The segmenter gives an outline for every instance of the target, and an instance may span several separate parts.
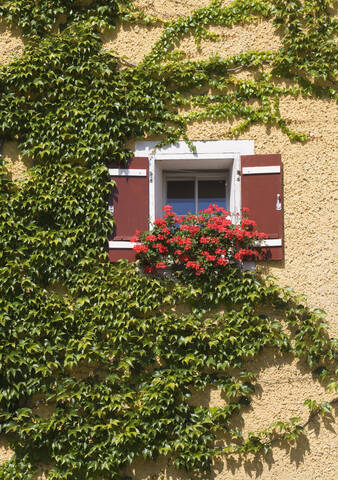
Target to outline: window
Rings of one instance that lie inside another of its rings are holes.
[[[235,214],[240,212],[241,204],[240,179],[240,157],[243,153],[248,155],[253,153],[253,141],[240,140],[238,141],[203,141],[192,142],[197,151],[193,152],[184,142],[178,142],[178,144],[153,150],[157,143],[138,142],[137,146],[142,154],[149,157],[150,180],[149,197],[149,216],[151,222],[162,215],[162,206],[167,203],[168,181],[169,177],[176,177],[176,184],[181,177],[182,181],[187,180],[195,181],[193,188],[191,183],[189,189],[194,191],[195,198],[194,205],[194,214],[198,208],[198,204],[202,205],[219,202],[208,201],[213,199],[225,202],[226,208]],[[216,182],[221,181],[225,182],[225,195],[221,184],[211,183],[212,181]],[[169,193],[174,194],[170,184]],[[212,192],[212,186],[218,190]],[[192,208],[192,199],[189,204]]]
[[[154,220],[163,214],[162,207],[169,203],[178,214],[195,213],[213,203],[223,206],[233,214],[233,218],[239,219],[242,205],[250,209],[252,216],[258,224],[258,229],[268,234],[269,238],[266,242],[267,252],[271,259],[283,259],[282,232],[282,169],[280,154],[254,155],[254,142],[249,140],[227,140],[223,141],[193,141],[195,151],[191,150],[185,142],[156,149],[157,142],[136,142],[135,156],[130,162],[127,168],[120,168],[112,165],[109,171],[116,185],[107,206],[114,216],[115,228],[109,240],[109,257],[112,262],[122,258],[135,259],[131,241],[137,229],[145,230],[150,228]]]
[[[217,204],[225,209],[227,204],[226,197],[227,171],[219,171],[214,173],[203,171],[191,171],[181,170],[183,171],[164,172],[165,176],[165,186],[166,194],[164,203],[172,206],[174,211],[179,215],[191,213],[196,214],[201,210],[208,207],[211,204]]]

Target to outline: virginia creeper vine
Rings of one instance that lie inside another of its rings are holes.
[[[125,466],[138,457],[152,460],[163,454],[179,468],[208,477],[214,456],[230,453],[260,452],[270,449],[276,434],[291,442],[306,431],[299,419],[276,423],[259,433],[245,438],[231,424],[232,415],[245,409],[255,392],[255,375],[249,370],[250,360],[268,346],[298,356],[333,391],[337,386],[334,374],[335,343],[328,336],[323,311],[310,309],[294,293],[278,287],[271,279],[261,279],[232,267],[225,279],[194,279],[189,286],[142,275],[135,265],[122,262],[116,265],[107,264],[106,244],[113,225],[106,204],[111,187],[106,164],[112,161],[124,164],[131,154],[125,147],[127,140],[151,135],[168,144],[185,137],[188,122],[206,119],[232,119],[238,122],[228,135],[238,135],[257,123],[276,126],[293,140],[307,141],[307,132],[294,132],[280,114],[279,99],[285,96],[336,98],[337,51],[333,39],[338,23],[330,13],[330,0],[237,0],[226,6],[217,0],[183,18],[168,22],[147,16],[129,0],[58,1],[8,0],[0,3],[0,15],[6,23],[19,25],[28,42],[21,56],[0,69],[0,135],[3,140],[17,140],[22,154],[34,161],[28,178],[17,184],[10,180],[3,160],[0,166],[0,307],[0,428],[17,454],[0,468],[0,480],[32,479],[38,463],[50,465],[48,480],[120,479]],[[203,61],[188,60],[179,48],[179,40],[193,34],[198,44],[205,38],[218,39],[208,31],[211,25],[229,26],[271,19],[282,41],[278,51],[253,51],[225,58],[215,56]],[[121,21],[163,25],[162,37],[138,66],[102,48],[102,32]],[[193,390],[219,386],[227,401],[226,406],[212,409],[193,406],[188,402]],[[330,415],[330,404],[307,403],[315,414]],[[214,447],[216,435],[223,432],[229,442],[221,448]],[[243,80],[235,76],[241,69],[255,74],[252,80]],[[39,404],[50,406],[49,415],[39,414]],[[278,86],[279,78],[290,79],[291,87]],[[186,314],[178,311],[182,302],[190,307]],[[275,314],[261,315],[261,310],[268,306]],[[249,103],[252,99],[260,104],[255,110]]]

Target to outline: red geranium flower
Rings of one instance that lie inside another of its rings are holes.
[[[154,225],[161,227],[161,226],[166,227],[166,221],[164,219],[160,218],[159,218],[154,221]]]
[[[153,230],[142,234],[138,231],[132,240],[141,242],[141,245],[135,245],[135,250],[144,268],[146,273],[153,273],[158,269],[164,269],[171,264],[173,271],[178,270],[199,276],[207,273],[211,275],[219,274],[225,266],[235,259],[240,261],[256,255],[255,241],[268,237],[263,233],[254,231],[257,223],[244,217],[239,224],[232,223],[229,217],[231,215],[221,207],[212,204],[199,215],[181,215],[179,224],[177,216],[170,205],[163,207],[165,213],[164,218],[155,219]],[[245,207],[242,212],[247,213]]]
[[[167,266],[165,262],[157,262],[155,267],[157,268],[155,269],[165,269]]]
[[[256,255],[256,252],[250,249],[241,249],[237,252],[236,252],[234,256],[235,258],[236,259],[240,261],[244,259],[243,258],[254,256]]]
[[[166,205],[161,209],[166,212],[171,212],[173,209],[174,208],[170,205]]]
[[[149,235],[147,235],[145,240],[148,241],[153,242],[157,240],[156,236],[151,234]]]
[[[148,247],[149,249],[148,245],[144,245],[140,244],[142,245],[135,245],[132,249],[138,253],[147,253],[148,251]]]

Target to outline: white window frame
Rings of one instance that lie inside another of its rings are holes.
[[[254,155],[254,140],[222,140],[220,141],[192,141],[195,151],[192,151],[185,141],[176,142],[178,144],[157,148],[158,141],[138,141],[135,145],[135,157],[149,157],[149,216],[150,228],[156,218],[161,216],[164,196],[164,171],[177,170],[186,168],[200,170],[209,170],[216,173],[217,169],[229,171],[228,191],[229,199],[228,210],[236,216],[241,212],[241,194],[240,157],[243,155]]]

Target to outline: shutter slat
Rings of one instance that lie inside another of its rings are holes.
[[[241,172],[242,206],[250,209],[249,216],[257,222],[257,228],[268,235],[268,240],[264,243],[265,247],[261,249],[261,255],[260,259],[273,260],[283,260],[283,227],[282,204],[282,166],[280,154],[273,154],[269,155],[250,155],[241,157]]]
[[[149,187],[148,183],[149,175],[149,162],[148,157],[134,157],[124,169],[113,166],[109,170],[112,179],[116,184],[110,197],[108,203],[108,208],[112,211],[115,222],[114,231],[109,240],[109,259],[114,262],[124,257],[130,261],[135,260],[135,253],[132,248],[132,244],[128,245],[128,243],[135,234],[136,230],[147,230],[149,227]]]

